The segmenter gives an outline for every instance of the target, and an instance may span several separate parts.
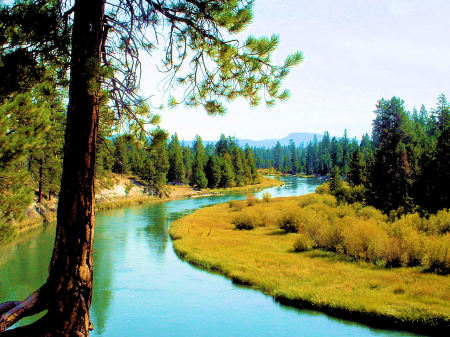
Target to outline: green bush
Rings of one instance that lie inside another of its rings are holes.
[[[331,195],[325,194],[308,194],[300,197],[299,200],[298,206],[300,207],[304,207],[313,204],[323,204],[327,205],[331,207],[335,207],[337,204],[336,198]]]
[[[295,252],[302,252],[310,250],[313,248],[313,243],[310,237],[306,235],[302,234],[301,234],[299,238],[295,241],[293,248]]]
[[[236,215],[232,221],[232,223],[235,227],[235,229],[244,230],[250,230],[260,226],[265,226],[265,213],[257,209],[256,210],[252,209],[246,209],[240,212]]]
[[[428,220],[427,223],[427,228],[429,232],[436,234],[441,234],[450,233],[450,213],[448,209],[444,209],[439,211],[438,211],[436,215],[431,215]]]
[[[379,210],[371,206],[365,206],[358,212],[358,216],[366,220],[371,219],[373,219],[379,221],[387,221],[387,217]]]
[[[232,221],[232,225],[233,223],[235,225],[235,229],[244,230],[250,230],[255,228],[256,226],[256,222],[254,218],[251,215],[247,214],[239,214]]]
[[[326,182],[316,187],[315,192],[316,193],[321,195],[326,194],[331,194],[330,189],[329,183]]]
[[[288,213],[282,215],[280,219],[278,221],[278,226],[287,233],[298,233],[302,225],[302,221],[301,217],[299,213],[294,211],[288,211]]]
[[[441,274],[446,274],[450,273],[450,234],[446,234],[441,240],[436,240],[435,238],[431,237],[425,249],[425,256],[422,261],[422,265],[427,271],[436,273]]]

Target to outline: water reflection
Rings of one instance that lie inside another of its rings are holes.
[[[145,230],[146,238],[148,242],[150,247],[150,251],[162,258],[167,247],[169,239],[168,229],[169,219],[169,215],[167,211],[167,203],[159,203],[153,206],[155,207],[148,208],[143,211],[143,216],[145,219],[146,225],[144,229]]]

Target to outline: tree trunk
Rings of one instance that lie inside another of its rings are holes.
[[[104,0],[75,0],[74,14],[69,97],[65,140],[63,170],[57,215],[57,224],[55,244],[49,270],[49,276],[45,285],[14,307],[14,302],[9,302],[0,313],[0,336],[57,336],[68,337],[89,335],[90,323],[89,311],[92,297],[93,277],[94,192],[95,165],[97,142],[100,81],[99,75],[104,26]],[[1,332],[23,317],[45,309],[49,311],[41,320],[29,326]]]
[[[48,314],[57,333],[63,336],[72,336],[74,333],[81,336],[89,336],[89,309],[91,304],[93,280],[93,254],[94,220],[94,185],[97,142],[100,81],[100,65],[104,15],[104,0],[76,0],[75,5],[75,13],[72,37],[72,46],[69,100],[65,138],[63,169],[57,216],[56,238],[47,282],[49,295]]]

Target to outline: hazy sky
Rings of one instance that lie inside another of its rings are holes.
[[[370,132],[377,100],[394,96],[404,99],[407,109],[418,108],[424,103],[427,108],[434,107],[438,94],[443,93],[450,99],[450,18],[450,0],[444,0],[285,0],[281,1],[255,0],[254,22],[242,35],[270,35],[275,32],[280,35],[281,43],[273,61],[281,63],[286,55],[296,50],[301,50],[305,57],[304,62],[294,69],[284,83],[284,87],[291,90],[291,99],[285,103],[279,103],[269,110],[264,104],[256,108],[250,108],[245,100],[239,100],[227,105],[228,113],[222,117],[208,117],[202,109],[195,110],[182,107],[163,110],[161,126],[171,133],[177,132],[181,139],[193,139],[197,133],[204,139],[218,139],[221,133],[242,138],[259,139],[284,137],[291,132],[321,132],[328,130],[331,135],[341,136],[346,128],[351,137],[360,137],[363,133]],[[154,70],[153,62],[154,58],[144,58],[142,88],[145,95],[154,95],[154,102],[158,103],[162,95],[158,83],[161,77]]]

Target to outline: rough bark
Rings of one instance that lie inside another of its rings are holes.
[[[100,78],[99,73],[104,27],[104,0],[76,0],[75,5],[72,38],[72,46],[69,100],[65,138],[63,169],[57,216],[56,238],[47,283],[39,290],[22,302],[17,302],[14,307],[11,301],[7,305],[9,310],[2,314],[0,321],[0,336],[88,336],[90,327],[89,309],[92,297],[93,272],[94,196],[95,163],[97,143]],[[28,313],[45,310],[49,311],[42,319],[30,326],[11,330],[1,334],[2,330]]]
[[[89,336],[89,310],[92,296],[93,274],[94,195],[95,162],[97,143],[100,75],[99,76],[104,12],[104,0],[77,0],[75,6],[75,14],[72,38],[71,77],[69,92],[69,103],[65,139],[63,171],[58,207],[56,237],[48,278],[49,298],[48,314],[52,319],[55,331],[63,336],[77,334],[81,336]]]

